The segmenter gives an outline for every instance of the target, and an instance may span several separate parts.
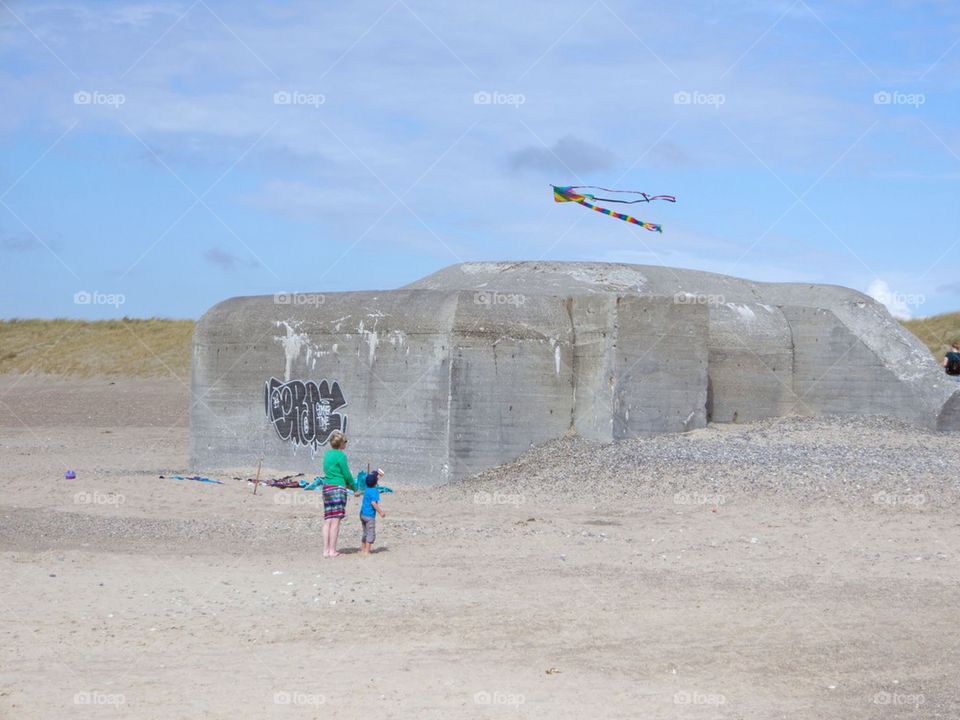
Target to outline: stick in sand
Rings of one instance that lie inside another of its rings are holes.
[[[256,495],[259,484],[260,478],[261,468],[262,462],[262,458],[258,460],[258,467],[255,482],[254,495]]]

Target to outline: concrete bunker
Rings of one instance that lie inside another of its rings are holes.
[[[199,322],[194,336],[191,425],[191,464],[198,469],[248,464],[253,456],[279,467],[313,471],[331,430],[347,427],[353,456],[391,464],[394,477],[430,485],[460,478],[514,458],[530,447],[572,431],[592,439],[611,441],[653,432],[677,432],[705,426],[707,422],[740,422],[792,414],[884,414],[932,429],[960,428],[958,386],[946,379],[926,348],[872,299],[853,290],[832,286],[761,283],[691,270],[603,263],[505,262],[456,264],[398,290],[233,298],[213,307]]]

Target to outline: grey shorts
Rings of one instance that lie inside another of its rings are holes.
[[[362,524],[362,542],[371,544],[375,542],[376,532],[376,517],[369,517],[359,516]]]

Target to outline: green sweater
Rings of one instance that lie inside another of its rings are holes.
[[[329,449],[325,454],[323,460],[323,470],[326,484],[339,486],[348,488],[351,490],[356,490],[356,483],[349,469],[346,456],[341,450],[335,449]]]

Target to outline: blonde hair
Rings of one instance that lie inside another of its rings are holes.
[[[340,449],[347,443],[347,439],[344,433],[339,430],[334,430],[329,437],[329,443],[332,449]]]

